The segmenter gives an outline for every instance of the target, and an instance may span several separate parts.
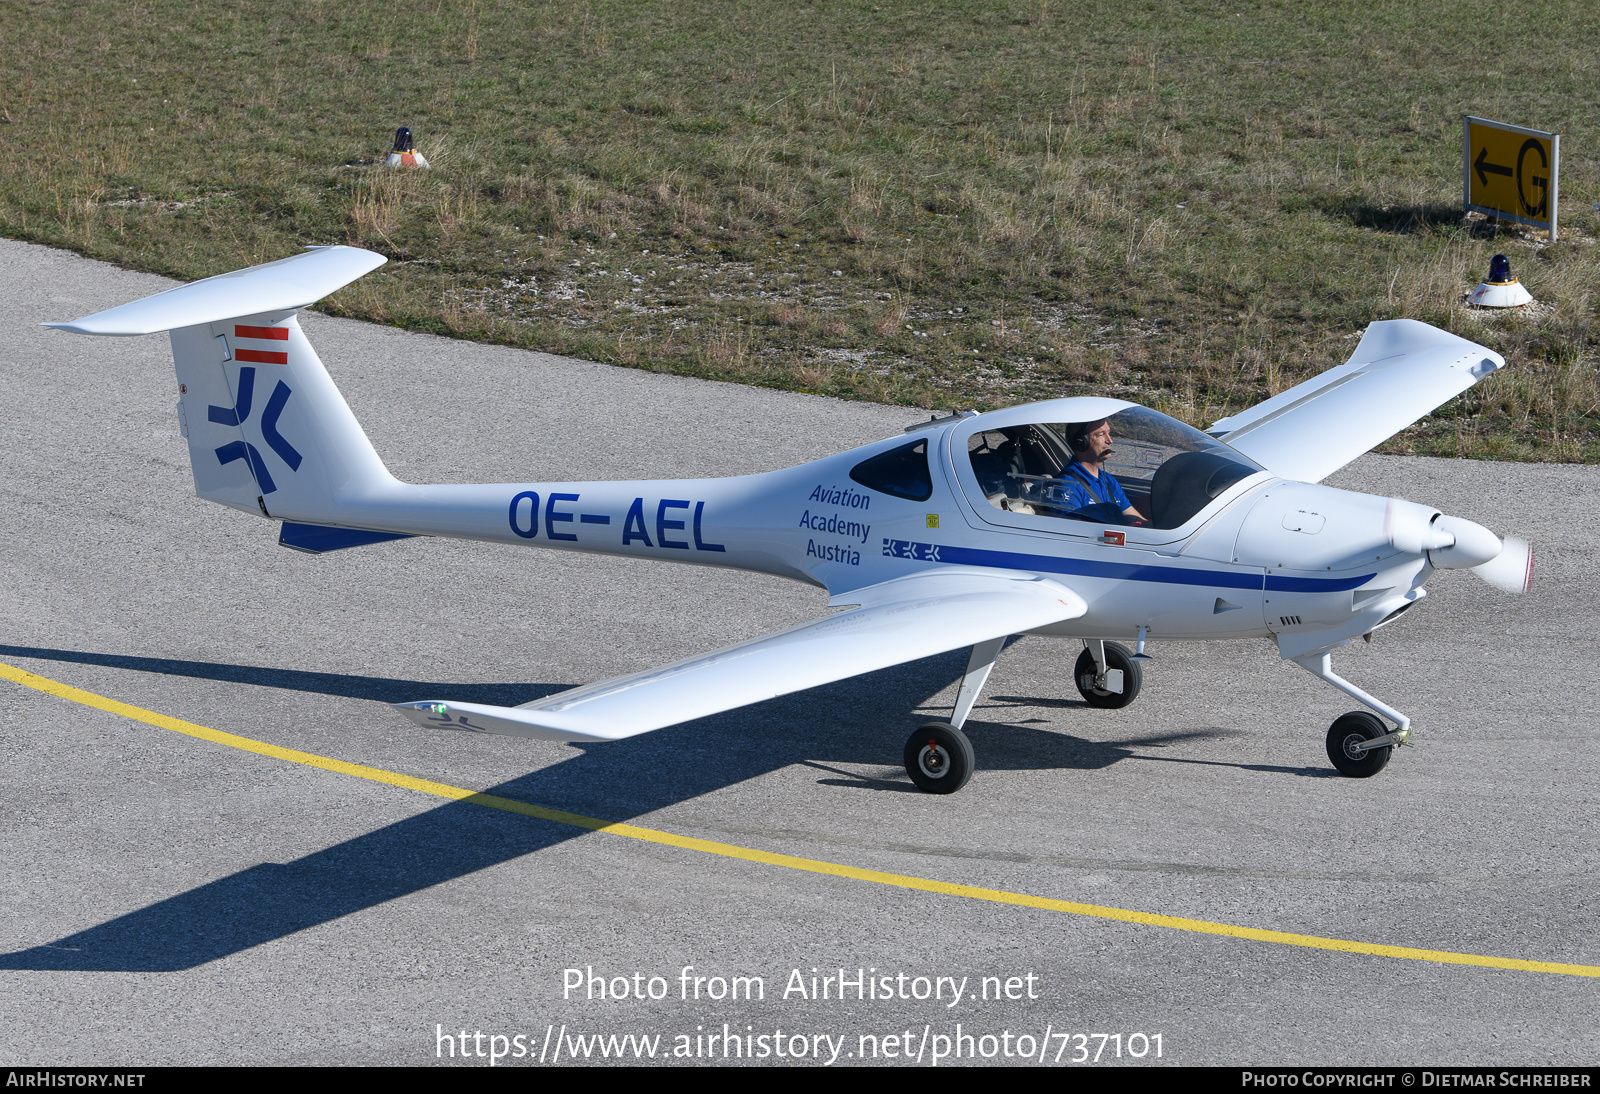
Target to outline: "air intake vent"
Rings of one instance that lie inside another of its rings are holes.
[[[1301,625],[1301,617],[1297,616],[1280,616],[1280,623],[1284,626]]]

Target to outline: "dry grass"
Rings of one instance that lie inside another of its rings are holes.
[[[925,405],[992,405],[1094,390],[1134,397],[1203,425],[1343,359],[1366,322],[1405,315],[1443,326],[1504,352],[1513,367],[1394,442],[1393,449],[1517,458],[1600,460],[1594,285],[1600,282],[1600,223],[1587,203],[1600,178],[1582,151],[1600,139],[1588,102],[1600,28],[1583,3],[1512,0],[1489,11],[1415,3],[1350,9],[1329,4],[1059,8],[1040,0],[995,3],[706,5],[413,3],[381,10],[268,0],[241,9],[152,0],[138,6],[97,6],[89,36],[75,7],[13,4],[0,40],[0,232],[187,278],[293,253],[303,243],[356,242],[398,261],[327,305],[348,315],[646,367]],[[1564,139],[1562,242],[1552,245],[1459,216],[1459,116],[1467,111],[1560,130]],[[1493,317],[1468,311],[1462,297],[1501,249],[1541,301],[1537,312]],[[411,124],[434,171],[402,174],[378,166],[395,124]],[[1483,74],[1485,34],[1493,39],[1494,74]]]

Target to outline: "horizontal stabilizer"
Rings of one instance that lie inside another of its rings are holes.
[[[291,312],[311,304],[387,262],[387,258],[373,252],[345,246],[317,247],[295,256],[197,281],[69,322],[46,323],[41,325],[84,334],[129,336],[155,333],[249,316]]]
[[[1079,596],[1054,580],[984,570],[950,569],[901,577],[836,599],[861,606],[764,637],[652,670],[562,692],[515,708],[429,700],[394,705],[418,725],[572,742],[590,742],[620,739],[809,688],[1081,616],[1088,608]]]
[[[1281,477],[1311,483],[1319,481],[1412,424],[1504,365],[1501,355],[1445,331],[1412,319],[1372,322],[1349,360],[1241,413],[1215,422],[1207,431]]]

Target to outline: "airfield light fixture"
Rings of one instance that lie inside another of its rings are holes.
[[[386,165],[390,167],[412,167],[426,169],[430,166],[423,154],[415,150],[413,135],[409,127],[401,126],[396,130],[393,147],[387,158]]]
[[[1508,257],[1503,254],[1497,254],[1492,257],[1487,277],[1473,291],[1468,298],[1468,303],[1474,306],[1486,308],[1505,308],[1518,307],[1532,302],[1533,298],[1526,288],[1512,275]]]

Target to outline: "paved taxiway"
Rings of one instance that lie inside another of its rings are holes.
[[[1536,542],[1536,590],[1515,600],[1462,573],[1441,573],[1408,618],[1334,658],[1337,670],[1414,716],[1417,742],[1367,782],[1335,777],[1322,750],[1327,724],[1354,704],[1277,657],[1268,643],[1154,644],[1141,699],[1121,713],[1087,709],[1069,681],[1076,645],[1027,638],[1005,653],[970,724],[980,770],[954,798],[913,793],[898,760],[917,710],[941,714],[963,657],[937,658],[612,745],[589,748],[418,731],[382,703],[437,695],[509,703],[766,633],[823,611],[821,591],[756,575],[426,539],[312,558],[276,547],[276,526],[193,498],[166,338],[90,339],[40,329],[171,285],[24,243],[0,242],[5,436],[0,442],[0,662],[147,709],[272,744],[652,829],[893,873],[1309,935],[1545,961],[1600,964],[1596,902],[1600,595],[1594,582],[1600,469],[1366,457],[1333,484],[1411,497]],[[0,1060],[7,1064],[420,1063],[435,1060],[438,1028],[547,1040],[547,1029],[664,1035],[734,1032],[845,1036],[843,1063],[865,1035],[914,1034],[1162,1033],[1163,1060],[1184,1063],[1593,1063],[1600,980],[1325,952],[1007,906],[777,868],[601,834],[437,798],[196,740],[3,682],[3,869],[0,873]],[[785,466],[898,432],[915,412],[653,375],[306,315],[303,325],[391,469],[410,481],[510,481],[727,474]],[[969,978],[964,1002],[782,999],[793,968]],[[562,999],[565,968],[665,979],[663,1001]],[[764,976],[764,1003],[678,999],[684,965],[705,976]],[[1037,999],[973,1001],[982,978],[1031,975]]]

